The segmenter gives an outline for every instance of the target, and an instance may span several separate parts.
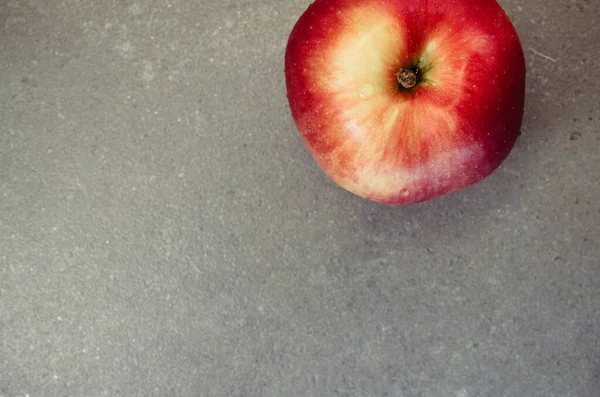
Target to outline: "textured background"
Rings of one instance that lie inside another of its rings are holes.
[[[304,147],[288,113],[283,76],[283,54],[290,29],[311,0],[196,0],[0,0],[0,397],[73,396],[281,396],[414,397],[525,396],[600,396],[600,51],[599,2],[594,0],[501,0],[522,38],[528,65],[527,99],[522,136],[504,165],[481,184],[430,202],[402,208],[369,203],[338,188],[323,176]]]

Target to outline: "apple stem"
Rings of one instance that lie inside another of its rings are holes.
[[[397,80],[400,85],[404,88],[406,89],[410,89],[414,87],[417,83],[417,75],[413,70],[409,69],[404,69],[403,67],[397,74]]]

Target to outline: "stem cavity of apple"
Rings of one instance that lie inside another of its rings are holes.
[[[410,68],[402,68],[397,74],[397,81],[400,87],[404,89],[408,90],[412,88],[417,85],[419,78],[419,69],[414,70]]]

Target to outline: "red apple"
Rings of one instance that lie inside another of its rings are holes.
[[[285,70],[288,100],[295,123],[317,163],[338,185],[362,197],[390,204],[406,204],[424,201],[463,188],[481,180],[498,167],[512,149],[519,133],[524,106],[525,65],[522,47],[516,32],[508,17],[495,0],[316,0],[301,16],[290,35],[285,54]]]

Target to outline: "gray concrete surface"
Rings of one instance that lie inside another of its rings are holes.
[[[284,48],[292,25],[311,0],[192,1],[188,0],[1,0],[0,11],[0,397],[87,396],[345,396],[349,397],[600,396],[600,83],[600,3],[590,0],[505,0],[501,2],[521,34],[528,65],[527,102],[522,137],[504,165],[484,182],[458,193],[415,206],[393,207],[367,202],[336,187],[322,175],[304,147],[288,112],[282,71]]]

